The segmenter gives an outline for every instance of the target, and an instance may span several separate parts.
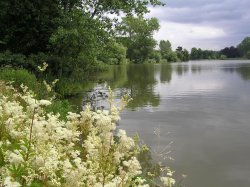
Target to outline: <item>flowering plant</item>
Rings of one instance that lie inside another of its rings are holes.
[[[141,166],[137,158],[138,153],[144,148],[137,145],[133,139],[127,136],[126,131],[120,129],[116,132],[116,123],[120,118],[119,113],[125,106],[129,100],[129,96],[124,96],[120,105],[116,106],[114,103],[111,90],[109,96],[110,110],[104,110],[92,111],[88,105],[80,114],[69,112],[65,121],[59,119],[59,114],[46,113],[44,107],[51,104],[52,100],[39,100],[35,99],[34,94],[26,87],[22,85],[22,92],[18,91],[11,86],[0,82],[0,170],[0,186],[10,187],[29,186],[53,186],[114,187],[125,187],[132,186],[144,187],[149,186],[144,179],[140,178],[141,170]],[[171,186],[174,182],[170,176],[166,176],[163,181],[166,186]]]

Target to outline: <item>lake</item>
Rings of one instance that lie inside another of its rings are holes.
[[[171,151],[168,155],[174,158],[174,161],[168,159],[163,161],[169,165],[175,172],[178,181],[180,174],[186,174],[187,176],[183,183],[187,187],[249,187],[250,183],[250,61],[232,60],[226,61],[195,61],[162,65],[140,65],[114,66],[110,71],[100,75],[100,80],[106,81],[111,86],[118,97],[128,91],[134,99],[122,113],[119,128],[126,129],[129,135],[133,135],[136,131],[145,143],[151,146],[153,150],[159,147],[161,151],[171,142],[173,142],[167,151]],[[154,131],[160,132],[160,137],[155,135]],[[96,87],[100,88],[103,84]]]

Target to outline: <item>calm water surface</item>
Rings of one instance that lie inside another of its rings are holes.
[[[115,67],[109,72],[101,76],[115,91],[118,96],[125,92],[131,93],[133,100],[121,116],[120,128],[126,129],[130,135],[138,132],[141,138],[154,149],[159,145],[163,149],[169,142],[173,141],[170,155],[175,159],[174,161],[166,160],[167,164],[171,166],[176,172],[177,177],[184,173],[188,175],[183,184],[189,187],[250,187],[250,61],[194,61],[196,62],[180,63],[168,65],[141,65],[119,66]],[[155,129],[160,129],[160,139],[153,133]]]

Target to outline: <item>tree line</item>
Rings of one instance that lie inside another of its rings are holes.
[[[243,58],[250,59],[250,37],[245,37],[240,44],[238,44],[235,48],[234,46],[228,47],[226,47],[218,51],[208,50],[203,50],[200,48],[198,48],[198,49],[194,47],[191,49],[190,58],[191,60],[204,59],[222,59],[239,58]]]
[[[45,61],[49,64],[48,70],[51,74],[59,76],[68,76],[74,73],[79,72],[87,73],[101,70],[107,64],[121,64],[129,60],[135,63],[141,63],[148,60],[157,43],[153,38],[153,32],[159,29],[159,21],[155,18],[147,19],[143,16],[149,11],[148,6],[161,6],[165,4],[157,0],[133,0],[127,1],[117,0],[107,1],[99,0],[95,1],[87,0],[46,0],[40,1],[24,0],[2,0],[0,3],[0,66],[22,67],[35,72],[38,65]]]

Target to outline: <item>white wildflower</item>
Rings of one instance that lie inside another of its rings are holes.
[[[43,81],[43,83],[45,86],[47,91],[50,92],[52,91],[52,87],[45,81]]]
[[[18,150],[14,150],[14,152],[9,153],[8,156],[8,161],[12,164],[17,165],[23,162],[24,161],[22,156]]]
[[[160,178],[164,185],[168,187],[170,187],[174,185],[175,184],[175,180],[173,178],[169,177],[162,177]]]
[[[40,66],[37,67],[40,72],[43,72],[47,69],[48,65],[46,62],[44,62],[42,67]]]
[[[40,106],[46,106],[51,105],[51,102],[47,100],[40,100],[39,103]]]
[[[6,177],[4,181],[4,187],[19,187],[22,185],[20,183],[13,181],[14,180],[10,177]]]
[[[52,82],[52,86],[54,86],[59,80],[60,79],[56,79]]]
[[[134,140],[132,138],[128,137],[125,130],[119,129],[118,134],[117,136],[120,137],[120,145],[124,148],[126,149],[124,150],[128,150],[135,146]]]
[[[141,174],[141,167],[139,161],[135,158],[137,157],[133,157],[128,161],[123,161],[123,164],[126,168],[127,166],[128,172],[129,174],[133,176],[135,176]]]

